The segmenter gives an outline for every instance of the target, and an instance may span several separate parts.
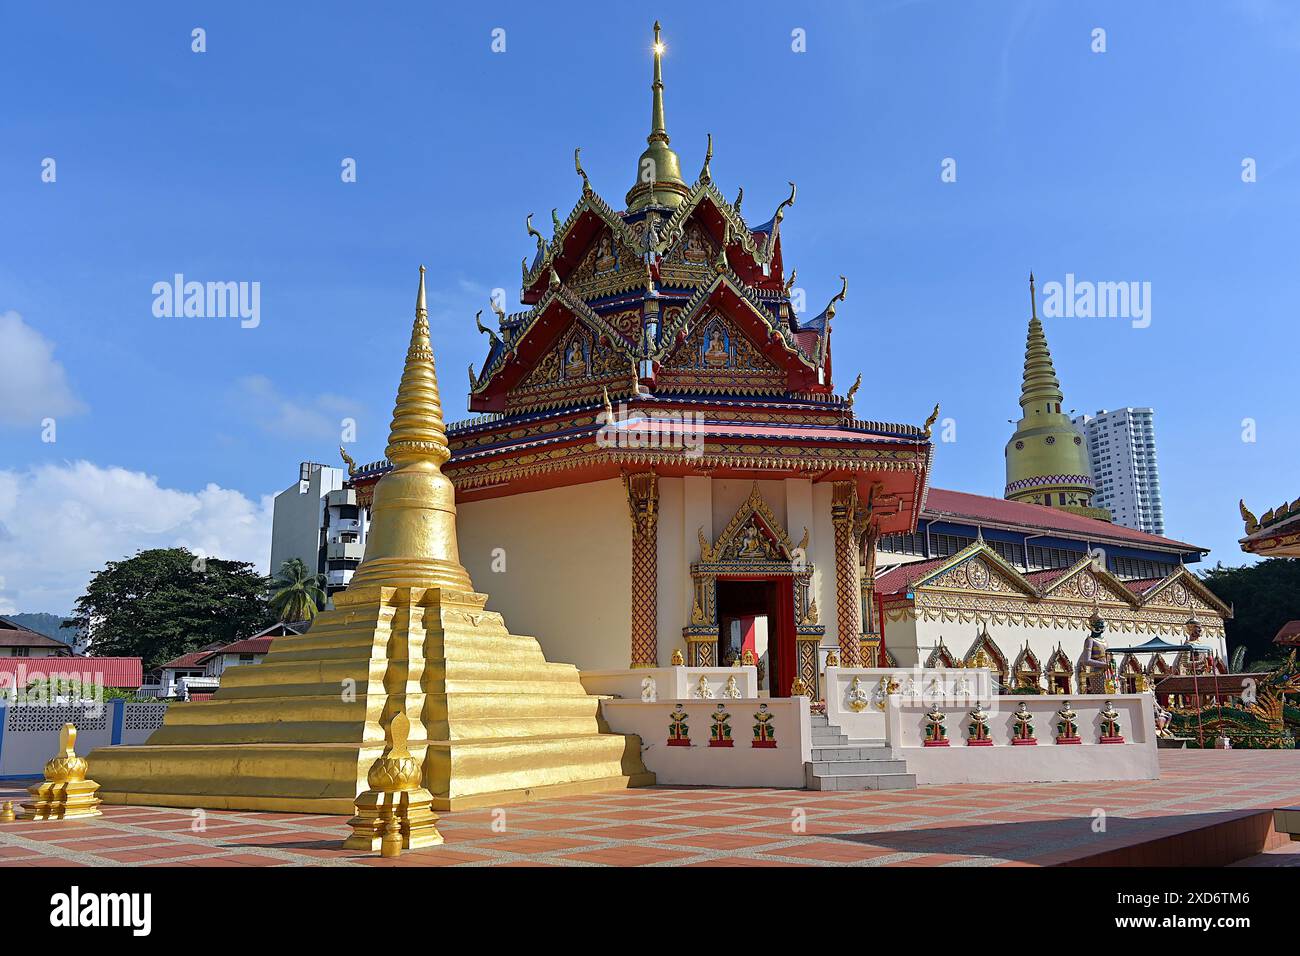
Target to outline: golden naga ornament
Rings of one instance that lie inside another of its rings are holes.
[[[44,781],[29,787],[30,800],[22,804],[21,818],[35,820],[59,820],[101,816],[100,801],[95,795],[100,785],[87,778],[87,761],[75,753],[77,731],[74,723],[65,723],[60,732],[60,752],[44,765]]]
[[[395,856],[403,849],[416,849],[443,843],[443,838],[436,827],[436,814],[431,810],[432,794],[421,785],[423,773],[421,766],[408,750],[409,721],[404,713],[398,712],[389,719],[385,728],[386,744],[383,753],[371,766],[366,779],[370,788],[356,797],[356,815],[348,821],[353,832],[343,844],[344,849],[380,850],[383,856]]]

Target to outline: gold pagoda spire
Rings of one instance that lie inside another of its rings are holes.
[[[670,140],[666,128],[663,94],[662,57],[665,48],[661,38],[661,26],[656,20],[654,26],[651,130],[647,138],[648,145],[639,158],[635,184],[626,196],[630,213],[653,205],[676,208],[690,191],[681,175],[679,157],[669,146]]]
[[[1029,417],[1036,408],[1050,406],[1059,412],[1059,404],[1064,398],[1047,343],[1042,324],[1036,313],[1036,296],[1033,272],[1029,277],[1031,301],[1031,317],[1028,328],[1020,404],[1024,412],[1024,417]]]
[[[424,459],[440,465],[450,458],[429,334],[425,281],[425,267],[420,265],[415,319],[399,386],[385,454],[395,466]]]
[[[1026,342],[1021,395],[1022,416],[1006,448],[1006,498],[1046,505],[1105,520],[1110,517],[1107,511],[1090,507],[1094,489],[1089,458],[1081,436],[1062,406],[1064,398],[1041,322],[1037,315],[1035,281],[1031,271],[1029,278],[1031,310]]]
[[[351,588],[368,585],[470,588],[469,576],[459,561],[456,535],[454,488],[439,468],[450,458],[429,332],[424,269],[421,265],[414,322],[398,389],[385,454],[395,468],[376,485],[365,555],[350,583]]]

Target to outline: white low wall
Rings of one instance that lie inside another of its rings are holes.
[[[44,764],[58,751],[59,735],[64,724],[70,722],[77,726],[76,750],[83,757],[93,749],[119,744],[134,745],[143,744],[162,723],[167,704],[131,703],[120,700],[108,700],[100,706],[86,705],[57,706],[29,705],[0,707],[0,778],[42,776]]]
[[[581,682],[588,693],[598,695],[640,701],[647,690],[652,691],[654,700],[723,699],[729,679],[734,678],[736,687],[742,698],[758,698],[757,668],[753,666],[731,667],[701,667],[669,666],[665,667],[606,670],[584,670],[580,672]],[[700,678],[705,680],[710,697],[704,697],[700,691]],[[648,679],[651,683],[648,688],[645,683]]]
[[[934,705],[935,701],[894,697],[888,711],[888,735],[894,754],[904,759],[920,785],[1024,782],[1072,782],[1158,779],[1159,773],[1152,698],[1148,695],[1004,696],[983,701],[993,746],[967,746],[968,712],[975,704],[959,707],[939,704],[946,717],[949,747],[925,747],[926,714]],[[1037,746],[1012,746],[1014,721],[1012,715],[1022,700],[1032,714]],[[1069,699],[1082,743],[1075,745],[1055,744],[1057,713]],[[1108,699],[1118,714],[1124,744],[1099,744],[1100,713]]]
[[[811,758],[808,742],[811,738],[809,700],[803,696],[792,698],[698,699],[660,700],[653,704],[636,700],[612,699],[602,701],[602,712],[611,732],[639,735],[642,741],[642,757],[647,769],[655,773],[658,784],[745,787],[804,788],[805,784],[804,763]],[[733,736],[733,747],[709,747],[712,714],[719,702],[726,704]],[[754,718],[761,705],[767,705],[777,745],[774,749],[752,747]],[[670,715],[679,704],[686,711],[691,746],[668,746]]]
[[[824,688],[827,720],[853,739],[889,739],[885,701],[881,680],[887,677],[898,685],[897,696],[904,700],[923,700],[928,704],[941,700],[954,706],[965,705],[969,709],[978,701],[986,704],[996,698],[991,671],[986,669],[908,668],[853,668],[829,667],[825,670]],[[850,695],[855,677],[870,697],[865,709],[855,710]]]

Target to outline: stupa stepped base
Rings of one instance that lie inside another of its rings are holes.
[[[195,745],[150,745],[96,750],[92,772],[101,780],[100,798],[107,804],[352,815],[369,767],[382,752],[383,746],[290,743],[211,746]],[[410,742],[411,754],[424,758],[426,784],[432,782],[433,808],[442,811],[502,805],[544,798],[653,785],[656,777],[645,769],[640,756],[640,738],[633,736],[588,733],[575,735],[508,737],[486,740]]]
[[[173,705],[146,746],[99,749],[91,755],[91,768],[105,802],[160,806],[353,814],[355,796],[366,789],[368,767],[382,754],[384,707],[401,706],[411,723],[410,752],[424,762],[424,785],[441,811],[654,784],[654,775],[645,770],[637,737],[609,733],[600,716],[600,699],[585,692],[575,666],[547,662],[536,639],[507,633],[500,615],[483,610],[485,594],[437,588],[356,588],[339,596],[337,609],[322,613],[308,633],[277,638],[263,663],[228,669],[213,700]],[[350,685],[352,700],[340,691]]]

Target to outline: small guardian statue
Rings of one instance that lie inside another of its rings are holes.
[[[858,714],[870,705],[870,694],[864,686],[860,676],[855,676],[850,685],[847,692],[847,702],[850,709]]]
[[[1111,700],[1107,700],[1100,714],[1100,733],[1099,744],[1121,744],[1125,743],[1118,720],[1119,714],[1115,709]]]
[[[735,675],[729,675],[723,691],[724,698],[738,699],[743,696],[742,692],[738,686]]]
[[[1077,714],[1071,707],[1070,700],[1065,700],[1062,707],[1056,714],[1058,719],[1056,726],[1057,733],[1055,741],[1058,744],[1070,744],[1077,745],[1081,744],[1081,739],[1078,734]]]
[[[1034,735],[1033,716],[1026,704],[1023,700],[1013,714],[1014,723],[1012,745],[1036,745],[1037,741]]]
[[[924,747],[946,747],[950,746],[945,727],[943,726],[946,716],[938,707],[937,702],[926,715],[927,726],[925,732]]]
[[[993,746],[989,731],[988,722],[989,716],[977,702],[975,706],[968,714],[969,719],[967,745],[972,746]]]
[[[679,701],[670,715],[669,736],[667,740],[667,746],[691,746],[687,717],[688,715]]]
[[[732,731],[729,723],[731,715],[726,711],[724,703],[719,702],[711,716],[711,725],[709,747],[733,747]]]
[[[772,723],[773,715],[770,711],[768,705],[760,704],[759,711],[754,714],[753,738],[752,748],[776,749],[777,745],[774,728]]]

